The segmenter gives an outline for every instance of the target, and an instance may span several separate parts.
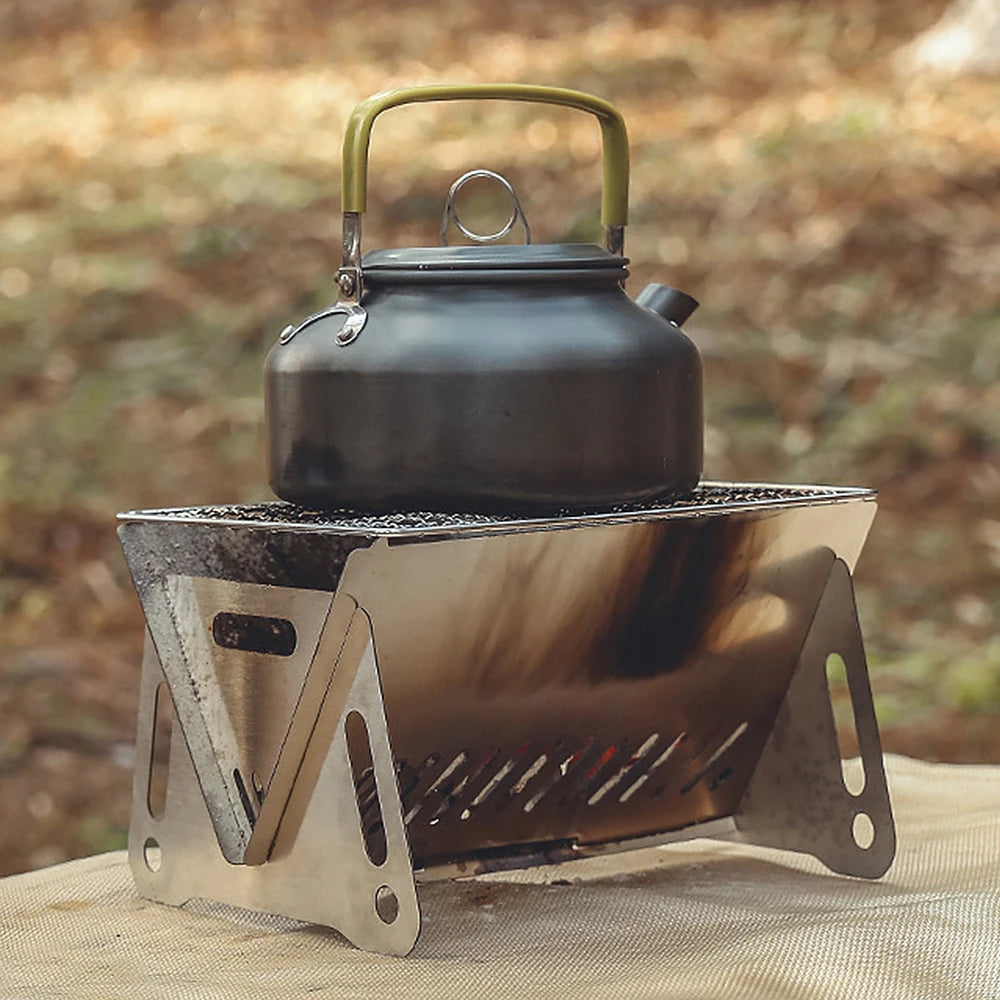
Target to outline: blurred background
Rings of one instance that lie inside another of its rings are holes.
[[[910,44],[944,13],[940,0],[811,0],[807,2],[658,3],[647,0],[366,1],[258,0],[212,5],[186,0],[6,0],[0,12],[0,821],[0,875],[124,846],[143,623],[113,531],[118,509],[269,498],[263,459],[262,362],[281,327],[334,298],[332,276],[339,263],[339,145],[346,116],[356,101],[383,88],[420,82],[519,81],[576,87],[608,98],[624,112],[632,137],[632,291],[653,279],[682,287],[704,303],[688,327],[706,359],[708,477],[876,486],[882,502],[856,581],[885,748],[931,760],[1000,761],[1000,76],[936,73]],[[365,247],[434,244],[449,183],[471,167],[497,168],[515,182],[537,242],[599,241],[599,133],[590,117],[569,111],[500,103],[408,108],[380,117],[373,144]]]

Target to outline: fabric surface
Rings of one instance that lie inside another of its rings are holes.
[[[701,841],[518,873],[420,887],[423,933],[409,958],[389,958],[357,951],[332,931],[203,902],[176,909],[138,899],[122,851],[0,880],[0,996],[3,1000],[155,998],[287,998],[304,996],[361,998],[692,998],[998,1000],[1000,996],[1000,767],[935,765],[889,756],[887,766],[899,837],[898,858],[884,879],[870,883],[832,875],[809,858],[757,847]]]

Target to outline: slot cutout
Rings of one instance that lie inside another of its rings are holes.
[[[161,819],[165,813],[169,767],[170,748],[173,724],[173,703],[167,682],[161,682],[156,689],[154,700],[154,714],[147,789],[147,805],[150,816],[155,820]]]
[[[373,865],[382,866],[387,858],[387,845],[368,730],[363,717],[356,711],[350,711],[345,721],[345,733],[355,792],[360,827],[367,856]]]
[[[838,752],[840,757],[842,781],[847,792],[854,797],[860,796],[865,789],[866,779],[863,761],[859,760],[848,765],[848,761],[859,755],[859,739],[856,717],[846,664],[842,656],[836,652],[827,656],[825,664],[828,692],[833,710]]]
[[[296,649],[297,635],[293,623],[287,619],[231,612],[219,612],[212,621],[212,635],[216,644],[225,648],[284,657],[291,656]]]

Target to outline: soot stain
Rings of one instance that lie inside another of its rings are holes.
[[[536,690],[548,687],[648,679],[680,670],[712,646],[743,599],[761,554],[761,539],[752,520],[729,517],[636,525],[622,546],[596,546],[588,557],[560,538],[543,539],[518,551],[484,587],[473,603],[492,609],[489,615],[476,616],[450,660],[454,679],[483,695]]]
[[[752,522],[728,518],[716,518],[686,523],[681,531],[671,524],[662,524],[648,542],[651,547],[644,576],[639,580],[620,579],[618,597],[601,643],[602,651],[592,661],[599,674],[592,679],[645,679],[674,671],[694,658],[722,626],[746,589],[756,557]]]

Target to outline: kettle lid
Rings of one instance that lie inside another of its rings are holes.
[[[503,280],[532,281],[553,281],[609,279],[620,282],[626,279],[628,259],[591,244],[506,244],[502,245],[463,245],[372,250],[365,254],[362,263],[366,282],[373,285],[432,281],[436,283],[479,283]]]

